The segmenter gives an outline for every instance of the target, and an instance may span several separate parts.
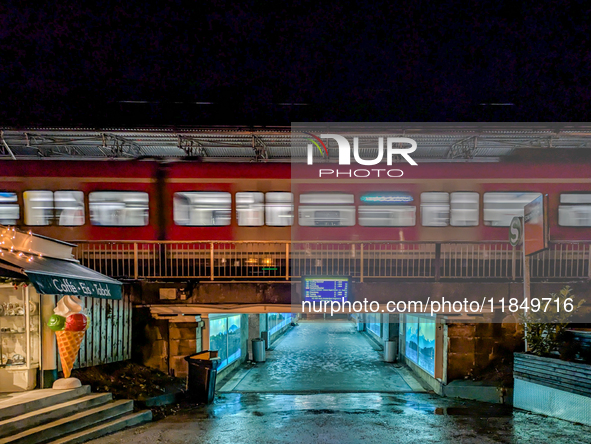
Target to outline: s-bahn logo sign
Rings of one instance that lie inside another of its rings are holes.
[[[377,144],[378,155],[373,159],[362,159],[359,153],[359,137],[353,137],[353,148],[351,151],[351,144],[344,136],[336,134],[320,134],[320,137],[310,133],[305,133],[310,137],[306,138],[311,142],[307,146],[307,164],[311,166],[314,162],[314,145],[322,156],[328,157],[328,150],[322,139],[332,139],[336,141],[338,145],[339,157],[339,165],[351,165],[351,152],[356,163],[365,166],[371,166],[380,164],[386,154],[386,162],[388,166],[392,166],[394,156],[400,156],[412,166],[417,166],[417,164],[410,155],[417,149],[417,144],[415,140],[404,137],[387,137],[384,142],[384,137],[378,137]],[[360,169],[343,171],[326,168],[319,171],[319,177],[325,177],[329,176],[336,177],[367,177],[371,176],[384,177],[401,177],[403,174],[402,170],[396,169],[391,170],[375,168],[369,169]],[[410,145],[408,148],[400,145]]]

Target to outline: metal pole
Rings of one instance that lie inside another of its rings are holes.
[[[134,243],[134,279],[138,280],[139,273],[138,254],[138,244],[136,243]]]
[[[522,249],[523,266],[524,280],[524,298],[527,302],[525,307],[529,307],[530,295],[530,268],[529,259],[526,255],[525,250],[525,238],[523,234]],[[527,333],[527,323],[524,324],[525,344],[525,351],[528,352]],[[523,218],[523,229],[525,224],[525,220]]]
[[[210,244],[210,280],[214,281],[214,244],[212,241]]]
[[[360,282],[363,282],[364,276],[364,243],[360,244]]]
[[[286,259],[285,278],[287,280],[289,280],[289,268],[290,264],[289,253],[289,243],[286,243],[285,248]]]

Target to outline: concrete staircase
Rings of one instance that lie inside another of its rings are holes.
[[[90,393],[90,386],[84,386],[74,390],[35,390],[22,395],[6,399],[0,398],[0,444],[32,444],[51,443],[70,444],[79,443],[152,420],[152,414],[150,410],[133,413],[133,400],[113,400],[111,393]]]

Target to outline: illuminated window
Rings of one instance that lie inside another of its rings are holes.
[[[420,209],[421,207],[421,222],[422,226],[439,227],[448,226],[450,217],[450,212],[449,193],[443,192],[423,192],[421,195]]]
[[[298,209],[298,223],[302,226],[332,227],[341,226],[351,226],[355,225],[355,213],[354,198],[353,194],[337,193],[309,193],[300,195],[300,205]]]
[[[560,204],[558,210],[558,222],[560,226],[585,227],[591,226],[591,194],[577,193],[579,194],[560,194]]]
[[[485,225],[500,227],[508,227],[514,217],[524,217],[524,206],[539,197],[542,193],[526,192],[489,192],[484,194],[483,198],[484,210],[483,215]]]
[[[56,191],[54,194],[54,199],[56,218],[59,226],[79,226],[84,224],[85,215],[84,204],[84,193],[80,191]]]
[[[431,317],[405,315],[405,356],[434,377],[435,363],[435,339],[436,331],[435,318]]]
[[[79,226],[84,224],[84,193],[80,191],[62,191],[30,190],[23,193],[25,216],[25,224],[35,226],[45,226],[55,223],[62,226]]]
[[[379,338],[381,338],[381,329],[382,325],[381,320],[381,314],[377,313],[368,313],[364,316],[366,316],[366,329],[374,334]]]
[[[398,227],[407,226],[414,226],[416,223],[416,206],[408,204],[413,202],[413,198],[409,193],[403,192],[389,192],[371,192],[363,195],[359,198],[363,204],[359,206],[359,225],[364,226]]]
[[[264,201],[264,194],[260,192],[236,192],[236,203],[237,221],[239,226],[260,226],[264,225],[265,206]]]
[[[477,226],[479,223],[479,194],[475,192],[453,192],[451,195],[451,211],[450,226]]]
[[[177,225],[188,226],[226,226],[231,224],[231,194],[227,192],[178,192],[174,194],[173,208],[174,212],[174,220]]]
[[[93,225],[106,226],[146,226],[148,223],[148,217],[149,200],[148,193],[143,192],[125,191],[98,191],[89,193],[89,198],[90,220]]]
[[[210,350],[218,350],[218,355],[221,360],[218,370],[220,370],[241,357],[241,315],[217,317],[213,314],[209,319],[210,333]]]
[[[53,218],[53,191],[37,190],[33,191],[26,191],[23,193],[24,207],[24,221],[26,225],[37,226],[43,226],[50,225]]]
[[[18,220],[20,216],[20,210],[19,206],[17,202],[17,197],[16,193],[8,192],[0,192],[0,224],[7,225],[16,225]]]
[[[289,226],[293,225],[294,213],[293,194],[288,192],[269,192],[265,194],[266,202],[265,209],[266,221],[266,225],[271,226]]]

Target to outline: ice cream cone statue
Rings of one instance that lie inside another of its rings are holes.
[[[83,311],[80,299],[75,296],[64,296],[58,303],[54,311],[48,322],[48,326],[56,333],[57,344],[63,371],[65,379],[60,379],[55,382],[53,388],[55,389],[74,388],[80,386],[80,381],[76,378],[71,378],[70,375],[78,354],[84,336],[89,324],[87,316]]]

